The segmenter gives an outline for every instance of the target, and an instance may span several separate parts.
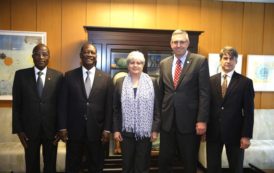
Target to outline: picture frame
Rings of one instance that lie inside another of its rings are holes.
[[[32,50],[38,43],[42,43],[46,44],[46,32],[21,31],[4,30],[0,30],[0,100],[12,100],[12,88],[14,77],[15,72],[20,69],[31,67],[33,66],[32,55]]]
[[[210,53],[208,54],[208,58],[209,72],[210,76],[212,76],[220,72],[221,72],[220,59],[219,54],[217,53]],[[242,63],[243,55],[241,54],[239,54],[237,59],[237,63],[235,67],[235,70],[236,72],[241,74],[242,72]]]
[[[274,90],[274,55],[247,55],[247,77],[251,78],[253,80],[254,90],[256,91],[269,92],[273,92]]]

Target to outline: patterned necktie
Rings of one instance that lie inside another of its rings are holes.
[[[91,89],[91,81],[89,76],[90,72],[91,71],[86,71],[87,75],[86,79],[85,80],[85,88],[87,96],[89,96]]]
[[[39,97],[43,96],[42,95],[43,89],[43,84],[42,80],[41,75],[43,75],[43,72],[39,71],[38,73],[37,71],[38,76],[37,81],[37,89]]]
[[[227,76],[225,73],[223,76],[223,82],[221,87],[222,91],[222,97],[224,98],[225,95],[227,90]]]
[[[174,78],[174,82],[173,80],[174,84],[174,88],[176,88],[177,87],[181,72],[182,68],[181,67],[181,60],[179,59],[177,59],[175,71]]]

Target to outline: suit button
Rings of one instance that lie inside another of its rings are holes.
[[[224,107],[221,107],[222,110],[224,110]]]
[[[91,103],[87,102],[86,105],[89,105]]]

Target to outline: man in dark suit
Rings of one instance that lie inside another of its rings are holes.
[[[57,132],[57,125],[56,121],[57,117],[57,95],[60,89],[62,77],[62,73],[47,67],[50,57],[50,53],[48,47],[43,44],[39,44],[34,47],[32,56],[35,67],[31,68],[23,69],[16,72],[13,85],[13,100],[12,111],[13,109],[12,129],[13,133],[17,134],[25,150],[26,172],[29,173],[36,173],[40,172],[40,146],[42,145],[43,149],[44,173],[52,173],[56,172],[56,163],[57,143],[58,139]]]
[[[160,146],[159,165],[160,173],[167,173],[172,172],[171,167],[173,160],[176,153],[176,149],[184,164],[184,172],[189,173],[196,173],[200,135],[203,135],[206,131],[206,123],[208,119],[210,98],[210,92],[208,64],[206,58],[198,54],[190,53],[187,49],[189,45],[189,40],[188,35],[185,31],[175,30],[172,35],[170,44],[174,54],[173,56],[168,57],[160,62],[160,76],[159,80],[161,109],[161,117]]]
[[[220,61],[222,72],[215,75],[210,78],[211,88],[211,97],[210,116],[208,125],[208,129],[206,137],[207,143],[207,163],[209,173],[221,173],[221,156],[224,144],[225,146],[229,165],[231,173],[242,173],[243,171],[244,149],[248,148],[250,144],[251,137],[252,139],[254,115],[254,92],[252,80],[237,73],[234,69],[237,62],[238,53],[233,47],[226,47],[221,50],[220,57]]]
[[[61,94],[59,114],[59,126],[61,139],[67,143],[66,166],[66,173],[78,173],[80,170],[84,152],[87,156],[87,161],[88,171],[94,173],[98,173],[102,172],[103,162],[104,157],[103,146],[104,143],[108,142],[112,124],[112,102],[113,86],[111,78],[104,72],[96,68],[96,58],[97,58],[95,46],[90,43],[85,43],[81,49],[80,55],[82,66],[66,73],[65,76]]]

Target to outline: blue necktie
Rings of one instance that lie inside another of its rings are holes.
[[[37,89],[39,97],[41,98],[43,90],[43,84],[42,80],[41,75],[43,75],[43,72],[40,71],[36,74],[38,74],[37,85]]]

